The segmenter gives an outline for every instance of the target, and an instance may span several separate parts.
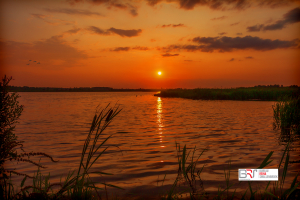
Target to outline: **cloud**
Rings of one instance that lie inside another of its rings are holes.
[[[146,0],[148,4],[148,5],[153,6],[159,3],[160,2],[164,1],[162,0]]]
[[[217,18],[213,18],[210,20],[222,20],[228,17],[226,16],[222,16]]]
[[[93,16],[105,16],[97,12],[92,12],[88,10],[79,9],[65,8],[44,8],[45,11],[52,13],[59,13],[71,15],[76,15]]]
[[[170,27],[185,27],[185,25],[180,23],[181,24],[172,24],[164,25],[160,26],[163,28]]]
[[[139,50],[146,51],[150,49],[147,47],[138,46],[131,48],[135,50]]]
[[[66,41],[62,38],[62,35],[56,35],[44,40],[37,41],[30,43],[11,41],[6,41],[1,43],[4,47],[5,51],[3,55],[6,55],[4,59],[9,63],[13,65],[19,66],[20,64],[28,61],[28,58],[32,58],[36,61],[38,61],[36,66],[52,68],[58,67],[61,68],[70,67],[78,65],[78,61],[88,58],[88,55],[83,51],[76,48],[72,46]]]
[[[191,41],[198,44],[196,45],[171,45],[161,48],[166,51],[179,50],[194,51],[211,52],[215,51],[224,52],[229,52],[235,50],[243,50],[250,49],[260,51],[264,51],[283,48],[287,48],[296,47],[299,43],[295,40],[288,41],[278,40],[264,39],[257,37],[248,36],[242,37],[230,37],[225,36],[221,37],[194,37]]]
[[[237,33],[237,35],[244,35],[241,33]]]
[[[255,59],[251,56],[247,56],[249,57],[244,57],[247,59]]]
[[[30,14],[34,17],[40,19],[45,19],[47,16],[48,15],[38,14]]]
[[[94,5],[100,5],[104,4],[108,9],[115,8],[121,9],[124,10],[128,10],[129,12],[132,16],[138,16],[137,7],[133,6],[131,3],[127,3],[123,0],[68,0],[68,2],[72,5],[82,2],[86,2],[90,3]],[[131,2],[132,1],[128,0],[127,2]],[[133,0],[132,2],[134,2]]]
[[[108,29],[109,32],[112,32],[121,36],[122,37],[132,37],[137,36],[143,31],[140,29],[134,30],[136,29],[128,30],[118,29],[111,27],[113,28]]]
[[[63,33],[71,34],[72,35],[77,33],[82,30],[80,29],[82,28],[75,28],[71,29]]]
[[[286,6],[295,1],[296,0],[243,0],[147,0],[148,5],[153,6],[161,2],[165,2],[169,3],[170,2],[177,3],[181,9],[190,10],[197,6],[208,6],[209,8],[217,10],[236,9],[240,10],[254,6],[255,7],[259,6],[260,7],[269,7],[273,8],[275,7]]]
[[[228,33],[226,32],[222,32],[217,34],[219,34],[220,35],[224,35]]]
[[[140,46],[136,46],[134,47],[117,47],[113,49],[110,49],[110,51],[122,51],[137,50],[146,51],[150,49],[147,47]]]
[[[235,60],[236,59],[232,58],[229,60],[230,62]]]
[[[105,35],[116,34],[121,36],[122,37],[132,37],[137,36],[143,31],[140,29],[134,29],[130,30],[118,29],[112,27],[112,28],[105,30],[99,28],[94,26],[91,26],[86,29],[88,30],[99,35]]]
[[[280,30],[284,28],[285,28],[285,24],[287,24],[283,21],[280,20],[275,23],[270,25],[264,26],[263,24],[263,29],[264,31],[271,30]]]
[[[94,26],[91,26],[86,29],[94,33],[101,35],[110,35],[110,32],[106,30],[103,30],[99,28]]]
[[[234,26],[240,23],[241,22],[235,22],[237,23],[230,24],[230,26]]]
[[[32,17],[39,19],[51,25],[73,25],[77,23],[74,21],[70,21],[58,19],[56,19],[48,15],[38,14],[31,14]]]
[[[177,56],[180,54],[174,54],[166,53],[161,55],[164,57],[168,57]]]
[[[297,7],[284,14],[282,19],[275,22],[275,23],[268,25],[261,24],[247,27],[248,31],[248,32],[252,32],[265,31],[280,30],[286,27],[286,25],[295,23],[300,22],[300,7]]]
[[[187,62],[192,62],[194,60],[183,60]]]
[[[252,26],[248,26],[247,28],[248,30],[246,31],[251,32],[256,32],[261,30],[264,26],[263,24],[259,24]]]
[[[112,50],[110,51],[129,51],[130,49],[130,47],[117,47]]]
[[[137,9],[138,8],[129,3],[121,3],[117,1],[106,1],[105,3],[107,4],[108,8],[109,9],[113,7],[125,10],[129,10],[129,13],[133,16],[137,16],[138,14]]]

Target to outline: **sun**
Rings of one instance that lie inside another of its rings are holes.
[[[158,75],[161,75],[163,73],[160,71],[159,70]]]

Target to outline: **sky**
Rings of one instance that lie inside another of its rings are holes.
[[[5,75],[14,77],[10,85],[37,87],[102,87],[125,88],[215,88],[248,87],[259,85],[277,84],[287,86],[300,84],[300,1],[290,0],[250,0],[112,0],[0,0],[0,55],[1,77]]]

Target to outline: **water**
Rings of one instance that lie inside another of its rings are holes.
[[[284,146],[280,139],[280,132],[273,130],[273,115],[272,106],[275,102],[253,101],[207,101],[176,98],[164,98],[156,97],[150,92],[133,92],[83,93],[20,93],[20,103],[25,106],[15,132],[20,140],[25,141],[24,147],[27,152],[45,152],[60,162],[54,163],[46,158],[42,158],[41,164],[48,167],[41,172],[51,174],[51,182],[57,182],[70,171],[77,170],[83,145],[87,135],[97,105],[104,107],[110,102],[113,107],[116,103],[123,109],[104,133],[103,138],[114,135],[106,144],[110,145],[107,151],[94,166],[92,171],[100,171],[115,174],[111,176],[93,176],[93,180],[116,185],[127,189],[122,194],[133,192],[143,194],[147,191],[161,192],[156,183],[166,175],[164,186],[166,187],[174,182],[178,168],[176,153],[175,142],[185,145],[190,149],[196,147],[198,156],[204,148],[210,149],[200,157],[199,168],[206,164],[201,176],[206,192],[215,192],[220,185],[225,185],[224,169],[228,169],[228,163],[231,162],[231,182],[238,184],[238,190],[248,186],[237,181],[237,172],[239,168],[257,168],[270,151],[275,151],[272,157],[273,161],[268,168],[277,168]],[[34,174],[38,167],[26,163],[13,164],[9,166],[22,173]],[[288,182],[294,177],[298,167],[295,163],[289,170]],[[23,177],[16,177],[15,181],[19,184]],[[292,156],[293,159],[300,151],[296,151]],[[295,143],[295,147],[299,147],[299,143]]]

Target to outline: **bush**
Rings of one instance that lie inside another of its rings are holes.
[[[14,170],[6,170],[4,164],[8,161],[13,161],[28,162],[42,168],[45,168],[34,161],[30,160],[30,156],[35,156],[39,155],[44,156],[50,158],[54,162],[53,158],[47,154],[40,152],[34,152],[26,153],[23,149],[23,141],[19,141],[17,137],[14,133],[15,125],[21,114],[23,110],[23,106],[19,104],[18,99],[19,95],[15,93],[10,93],[8,90],[9,86],[8,85],[12,78],[13,77],[7,78],[5,75],[0,82],[0,96],[1,100],[0,109],[0,118],[1,122],[0,127],[0,199],[11,199],[14,194],[14,190],[10,180],[11,174],[14,174],[31,178],[34,178],[26,174],[19,173]],[[18,149],[22,152],[17,152]]]

